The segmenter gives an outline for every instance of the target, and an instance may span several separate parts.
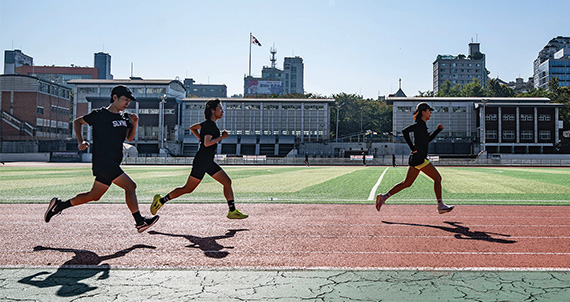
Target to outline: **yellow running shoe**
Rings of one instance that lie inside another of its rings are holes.
[[[238,210],[236,208],[236,210],[228,212],[227,218],[232,219],[244,219],[248,217],[248,215],[242,213]]]
[[[154,196],[153,201],[150,207],[150,212],[151,210],[152,215],[156,215],[156,214],[158,211],[163,205],[164,204],[160,202],[160,199],[163,197],[158,194]]]

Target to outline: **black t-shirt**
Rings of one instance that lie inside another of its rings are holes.
[[[93,158],[93,164],[96,164],[110,160],[117,164],[121,163],[123,155],[123,142],[125,141],[128,130],[133,127],[129,115],[122,112],[120,113],[112,113],[106,108],[99,108],[82,117],[88,124],[92,126],[93,138],[92,150]]]
[[[214,144],[208,147],[204,146],[205,136],[207,135],[211,135],[213,139],[220,137],[220,131],[215,122],[211,120],[206,120],[200,123],[201,127],[200,132],[200,148],[197,155],[204,156],[208,157],[213,159],[216,152],[217,144]]]
[[[408,126],[402,130],[405,139],[411,150],[420,152],[423,157],[427,157],[428,151],[428,143],[435,138],[437,134],[442,130],[436,129],[433,133],[429,133],[426,123],[421,119],[412,124]],[[412,142],[409,133],[414,132],[414,145]]]

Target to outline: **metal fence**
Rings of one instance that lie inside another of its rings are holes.
[[[435,166],[513,166],[536,167],[570,167],[570,159],[489,159],[485,158],[477,159],[438,159],[431,159]],[[241,157],[227,157],[223,158],[217,158],[215,161],[221,165],[305,165],[304,158],[273,158],[253,157],[249,158]],[[125,157],[122,164],[131,165],[192,165],[193,157]],[[346,158],[309,158],[309,165],[314,166],[364,166],[362,159],[357,160],[353,160]],[[393,162],[391,157],[384,157],[366,161],[366,166],[392,166]],[[396,166],[407,166],[407,156],[397,156],[395,162]]]

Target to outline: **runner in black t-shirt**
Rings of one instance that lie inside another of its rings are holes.
[[[189,128],[195,136],[200,140],[200,146],[198,151],[194,158],[190,175],[186,183],[183,187],[178,187],[163,197],[158,194],[154,196],[151,206],[151,213],[155,214],[167,201],[192,192],[199,184],[206,173],[223,185],[223,191],[229,207],[229,211],[227,217],[230,219],[243,219],[249,217],[235,208],[233,190],[231,184],[231,180],[224,170],[214,161],[217,143],[228,137],[228,133],[224,130],[221,134],[216,124],[217,120],[223,117],[223,108],[219,99],[212,99],[207,102],[205,108],[205,121],[193,125]]]
[[[135,220],[137,229],[139,233],[143,232],[155,223],[159,219],[158,215],[148,218],[141,216],[136,195],[136,184],[120,167],[122,159],[123,143],[125,139],[132,141],[135,136],[139,117],[135,114],[128,114],[123,112],[134,98],[131,91],[125,86],[119,85],[112,90],[111,97],[111,103],[108,107],[97,109],[88,114],[78,118],[74,122],[74,130],[79,144],[78,149],[83,151],[90,146],[89,142],[83,140],[82,125],[87,124],[92,126],[93,137],[92,158],[92,169],[95,179],[92,189],[88,192],[81,193],[64,202],[56,197],[52,199],[44,216],[44,221],[49,222],[52,217],[67,208],[93,201],[98,201],[113,183],[124,189],[126,193],[126,202]]]
[[[397,184],[390,189],[388,193],[376,195],[376,208],[379,212],[381,207],[389,197],[397,193],[402,190],[411,186],[417,177],[420,171],[424,173],[434,180],[434,189],[437,200],[439,214],[443,214],[452,211],[455,206],[448,206],[443,203],[442,198],[441,176],[433,164],[427,159],[428,149],[428,143],[435,138],[437,134],[443,130],[443,126],[439,124],[433,133],[429,133],[426,123],[431,117],[431,113],[433,109],[428,103],[423,102],[418,104],[414,113],[414,117],[415,123],[402,130],[404,137],[412,152],[409,162],[409,166],[405,180]],[[410,132],[414,132],[414,142],[413,144],[409,134]]]

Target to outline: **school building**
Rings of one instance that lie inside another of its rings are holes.
[[[558,110],[564,105],[550,102],[549,98],[507,98],[455,97],[430,97],[426,98],[418,97],[393,97],[387,99],[388,104],[393,105],[393,133],[395,137],[401,138],[403,128],[413,123],[413,113],[418,103],[427,101],[434,109],[431,118],[427,123],[429,131],[433,131],[439,123],[445,128],[430,145],[430,153],[443,155],[470,156],[482,153],[539,154],[550,154],[555,152],[559,139],[559,133],[562,128]]]
[[[285,156],[300,143],[320,142],[329,138],[330,128],[330,112],[329,107],[334,103],[334,99],[296,99],[242,98],[220,98],[224,108],[224,117],[216,122],[220,130],[226,129],[230,136],[218,144],[218,154],[241,155]],[[182,100],[181,135],[183,139],[182,154],[186,156],[193,156],[199,148],[199,141],[189,130],[190,125],[204,120],[204,112],[205,104],[208,98],[186,98]]]

